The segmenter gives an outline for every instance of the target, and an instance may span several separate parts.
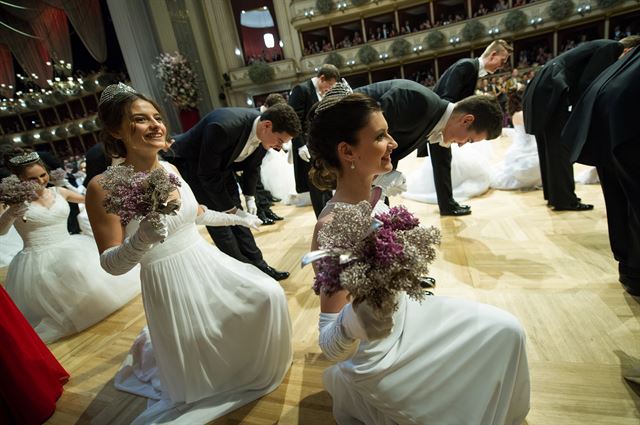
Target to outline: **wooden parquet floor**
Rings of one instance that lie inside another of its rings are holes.
[[[595,204],[595,210],[587,212],[553,212],[546,208],[541,191],[518,192],[491,191],[468,202],[473,208],[473,214],[462,218],[440,217],[435,206],[395,198],[392,203],[404,203],[426,223],[441,226],[444,240],[431,272],[438,282],[436,294],[471,299],[498,306],[515,314],[522,322],[527,334],[532,391],[531,410],[526,421],[529,425],[583,424],[640,425],[640,386],[626,381],[622,376],[634,368],[640,371],[640,300],[626,294],[617,281],[617,269],[609,247],[603,198],[599,185],[578,185],[577,192],[584,202]],[[300,257],[308,250],[315,220],[311,207],[276,206],[273,210],[287,219],[256,234],[256,238],[268,262],[277,269],[291,271],[291,277],[282,283],[288,299],[293,326],[294,361],[283,383],[275,392],[212,423],[217,424],[296,424],[309,425],[334,423],[331,412],[331,398],[323,389],[321,377],[329,362],[324,359],[317,345],[318,300],[311,290],[312,269],[299,267]],[[50,345],[51,350],[72,376],[49,424],[128,424],[145,406],[145,399],[117,391],[113,386],[113,378],[134,339],[146,321],[139,297],[102,322],[79,334]],[[412,157],[399,164],[402,171],[409,172],[419,166],[421,159]],[[497,160],[509,143],[505,140],[492,143]]]

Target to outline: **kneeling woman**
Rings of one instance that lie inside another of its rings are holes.
[[[484,424],[517,424],[523,421],[528,412],[530,391],[524,332],[518,320],[510,314],[492,306],[444,297],[432,296],[419,303],[400,293],[398,299],[398,309],[388,318],[371,314],[371,308],[366,301],[352,306],[349,292],[341,290],[330,295],[321,292],[320,345],[325,355],[338,363],[324,372],[324,385],[332,396],[334,417],[339,424],[437,424],[441,425]],[[398,145],[389,134],[386,121],[377,103],[363,94],[349,94],[339,83],[320,103],[310,125],[310,148],[314,159],[312,174],[315,183],[324,186],[335,183],[336,193],[319,218],[314,235],[312,249],[317,249],[317,233],[331,218],[334,204],[355,205],[370,198],[373,176],[391,171],[390,153]]]

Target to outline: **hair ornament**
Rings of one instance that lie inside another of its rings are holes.
[[[25,165],[39,161],[40,157],[36,151],[32,152],[15,156],[9,159],[9,162],[13,165],[20,166]]]
[[[327,92],[319,103],[315,111],[316,115],[325,110],[335,105],[341,101],[345,97],[353,93],[352,89],[343,77],[342,81],[337,83]]]
[[[99,107],[106,102],[108,102],[118,95],[124,93],[137,93],[137,91],[131,87],[121,82],[117,84],[113,84],[106,87],[101,94],[100,99],[98,105]]]

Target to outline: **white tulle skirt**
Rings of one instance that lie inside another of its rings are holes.
[[[458,201],[463,201],[483,194],[489,189],[491,169],[490,165],[492,148],[491,144],[486,142],[468,143],[461,147],[455,144],[451,146],[452,154],[451,174],[452,180],[453,197]],[[407,179],[407,191],[401,196],[415,201],[432,204],[437,204],[437,198],[434,181],[432,164],[430,157],[424,157],[420,168],[415,172],[409,175]]]
[[[21,237],[13,226],[11,226],[8,232],[4,235],[0,235],[0,267],[4,267],[10,264],[11,261],[14,257],[23,247],[23,243]]]
[[[140,281],[137,269],[120,276],[112,276],[105,272],[100,265],[99,256],[95,241],[90,237],[82,235],[63,237],[59,242],[23,249],[14,257],[9,267],[6,282],[6,290],[43,341],[48,343],[83,330],[100,321],[124,305],[140,292]]]
[[[534,136],[526,134],[524,130],[524,125],[515,125],[514,129],[503,129],[503,133],[511,137],[511,144],[504,154],[504,158],[502,162],[496,166],[491,176],[491,187],[496,189],[505,190],[530,190],[542,184],[540,167],[536,141]]]

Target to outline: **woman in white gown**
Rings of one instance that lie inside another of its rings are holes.
[[[491,168],[490,163],[492,149],[491,143],[468,143],[463,146],[451,145],[452,154],[451,173],[453,194],[454,198],[463,201],[483,194],[489,189]],[[431,204],[437,204],[437,198],[434,181],[432,164],[430,158],[423,158],[420,168],[407,177],[407,191],[402,194],[404,198]]]
[[[366,301],[353,306],[345,289],[330,295],[320,292],[319,342],[324,355],[338,363],[324,371],[324,385],[333,398],[333,413],[338,424],[425,424],[452,425],[475,424],[517,424],[523,421],[529,409],[530,386],[524,332],[518,320],[510,314],[492,306],[444,297],[430,296],[420,304],[401,293],[398,297],[398,310],[390,317],[380,317],[374,314]],[[391,171],[390,153],[397,145],[388,133],[388,126],[377,104],[362,94],[343,95],[339,85],[326,95],[322,102],[338,102],[316,114],[311,123],[309,145],[315,160],[312,171],[314,182],[326,187],[335,182],[335,196],[319,218],[314,235],[312,249],[317,249],[317,233],[332,217],[332,205],[336,203],[353,204],[369,199],[371,183],[374,175]],[[337,130],[330,123],[340,121],[343,125]]]
[[[116,378],[119,388],[159,400],[139,416],[134,423],[205,423],[273,391],[282,381],[292,361],[291,328],[285,295],[278,283],[255,267],[229,257],[203,239],[195,225],[251,225],[257,218],[214,212],[199,206],[187,183],[180,178],[181,186],[174,195],[182,203],[175,216],[166,216],[160,228],[152,226],[147,219],[130,223],[126,230],[121,228],[119,216],[105,213],[102,203],[105,193],[99,176],[90,182],[87,192],[87,209],[104,268],[112,274],[122,273],[140,263],[143,301],[149,332],[143,331],[132,348],[131,354]],[[126,157],[125,164],[139,171],[163,167],[170,173],[179,174],[172,165],[158,162],[157,153],[167,146],[165,126],[154,102],[120,83],[104,90],[99,103],[99,116],[104,128],[101,137],[108,155]]]
[[[0,233],[8,230],[8,226],[14,225],[24,243],[24,248],[11,260],[6,280],[6,289],[10,296],[44,342],[49,343],[61,338],[78,332],[98,322],[128,302],[140,292],[139,280],[135,273],[117,278],[108,274],[100,267],[98,251],[92,238],[81,235],[70,235],[67,230],[68,202],[84,202],[84,197],[78,193],[59,187],[46,188],[49,178],[46,168],[35,152],[27,153],[21,151],[6,161],[13,173],[23,180],[30,180],[39,183],[38,198],[28,205],[10,207],[0,219],[3,224]]]

